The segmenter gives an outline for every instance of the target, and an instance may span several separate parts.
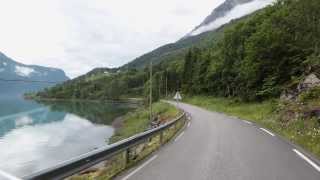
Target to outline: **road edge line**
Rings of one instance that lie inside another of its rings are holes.
[[[296,149],[293,149],[293,150],[297,155],[308,163],[319,172],[320,172],[320,167],[314,162],[302,153]]]
[[[262,128],[259,129],[265,132],[274,137],[276,135],[272,133],[266,129]]]
[[[244,120],[242,120],[243,122],[247,124],[252,125],[254,123]]]
[[[123,180],[127,180],[138,172],[142,169],[149,164],[159,156],[157,155],[155,155],[149,159],[137,168],[131,172],[126,176],[123,178],[121,179]]]
[[[176,142],[183,136],[185,132],[184,131],[182,132],[176,137],[174,141]]]

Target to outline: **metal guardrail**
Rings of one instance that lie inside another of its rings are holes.
[[[29,176],[22,178],[28,180],[58,180],[66,178],[72,176],[93,166],[107,160],[116,155],[122,152],[129,154],[129,150],[133,147],[138,145],[144,142],[148,142],[152,138],[156,136],[160,136],[160,146],[165,143],[163,141],[164,132],[170,128],[174,127],[175,131],[174,134],[178,132],[177,124],[182,121],[181,128],[185,124],[186,118],[186,114],[184,113],[172,121],[171,121],[158,127],[136,135],[124,140],[120,141],[109,146],[104,147],[88,153],[82,155],[67,161],[61,163],[53,167],[48,169],[42,170]],[[125,167],[129,166],[129,160],[126,160],[126,165]],[[128,159],[128,154],[126,158]]]

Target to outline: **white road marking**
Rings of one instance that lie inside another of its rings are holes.
[[[191,123],[189,122],[187,126],[188,127],[190,127]]]
[[[243,121],[243,122],[248,124],[252,125],[252,123],[248,121],[244,120]]]
[[[23,180],[21,179],[16,177],[1,170],[0,171],[0,180],[2,176],[3,177],[7,180]]]
[[[127,180],[143,168],[154,160],[159,156],[155,155],[153,157],[148,160],[139,167],[130,173],[121,180]]]
[[[179,140],[184,134],[184,132],[183,132],[178,136],[176,137],[175,142]]]
[[[267,133],[272,136],[276,136],[274,134],[267,130],[263,128],[260,128],[261,130]]]
[[[319,172],[320,172],[320,167],[316,164],[303,154],[297,150],[295,149],[292,150],[304,160],[310,164],[312,166]]]

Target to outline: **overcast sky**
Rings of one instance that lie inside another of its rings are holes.
[[[117,67],[147,52],[167,43],[174,42],[192,30],[196,25],[200,24],[205,17],[210,14],[212,10],[225,0],[160,0],[80,0],[0,0],[0,51],[17,61],[27,64],[34,64],[46,66],[63,68],[70,77],[75,77],[89,71],[95,67]]]

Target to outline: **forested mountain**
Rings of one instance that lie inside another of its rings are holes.
[[[213,10],[213,12],[199,25],[193,30],[184,37],[178,41],[174,43],[168,44],[156,49],[141,56],[130,62],[121,68],[143,68],[148,65],[151,60],[155,64],[171,59],[183,56],[186,53],[187,49],[193,46],[203,47],[208,46],[217,41],[220,35],[220,31],[215,29],[217,29],[233,20],[240,18],[262,8],[276,0],[226,0],[226,1]],[[240,11],[240,13],[235,13],[232,11]]]
[[[15,61],[0,52],[0,96],[3,95],[11,94],[11,95],[15,94],[19,95],[30,91],[35,91],[43,89],[43,88],[52,86],[56,83],[35,83],[22,82],[25,81],[43,81],[58,82],[62,82],[68,80],[68,78],[62,70],[54,68],[50,68],[38,66],[30,65],[26,65]],[[9,82],[3,80],[22,80],[18,82]]]
[[[225,30],[224,38],[215,46],[208,50],[202,50],[196,49],[190,50],[185,59],[184,73],[182,86],[185,91],[190,94],[202,93],[213,94],[219,96],[226,96],[239,97],[246,100],[266,99],[267,98],[278,97],[283,90],[291,87],[306,75],[312,73],[319,73],[319,48],[320,38],[319,34],[320,28],[320,11],[316,10],[320,7],[320,2],[316,0],[300,0],[296,1],[282,0],[277,2],[274,6],[266,8],[262,11],[239,22],[232,28]]]
[[[229,97],[236,97],[242,100],[260,100],[278,97],[282,91],[295,87],[299,81],[309,74],[320,75],[320,0],[279,0],[278,2],[244,18],[234,21],[215,31],[195,37],[195,41],[191,41],[185,53],[178,53],[174,56],[167,56],[165,60],[155,65],[153,78],[154,82],[154,99],[158,98],[159,94],[164,95],[168,86],[169,93],[180,89],[187,95],[202,94]],[[148,93],[148,69],[123,68],[115,72],[98,74],[69,82],[38,94],[42,97],[59,98],[111,99],[134,95],[142,95]],[[145,57],[145,61],[150,61],[154,58],[163,57],[155,52],[152,57]]]
[[[221,29],[223,29],[223,27],[220,28],[215,31],[207,32],[194,36],[187,37],[189,38],[184,38],[180,40],[175,43],[165,45],[161,47],[143,55],[130,62],[122,67],[120,68],[123,69],[129,68],[138,69],[142,69],[149,65],[150,60],[151,61],[155,64],[158,64],[165,61],[177,58],[180,58],[184,56],[188,50],[190,48],[194,46],[202,47],[206,47],[213,44],[221,37],[222,33]]]

